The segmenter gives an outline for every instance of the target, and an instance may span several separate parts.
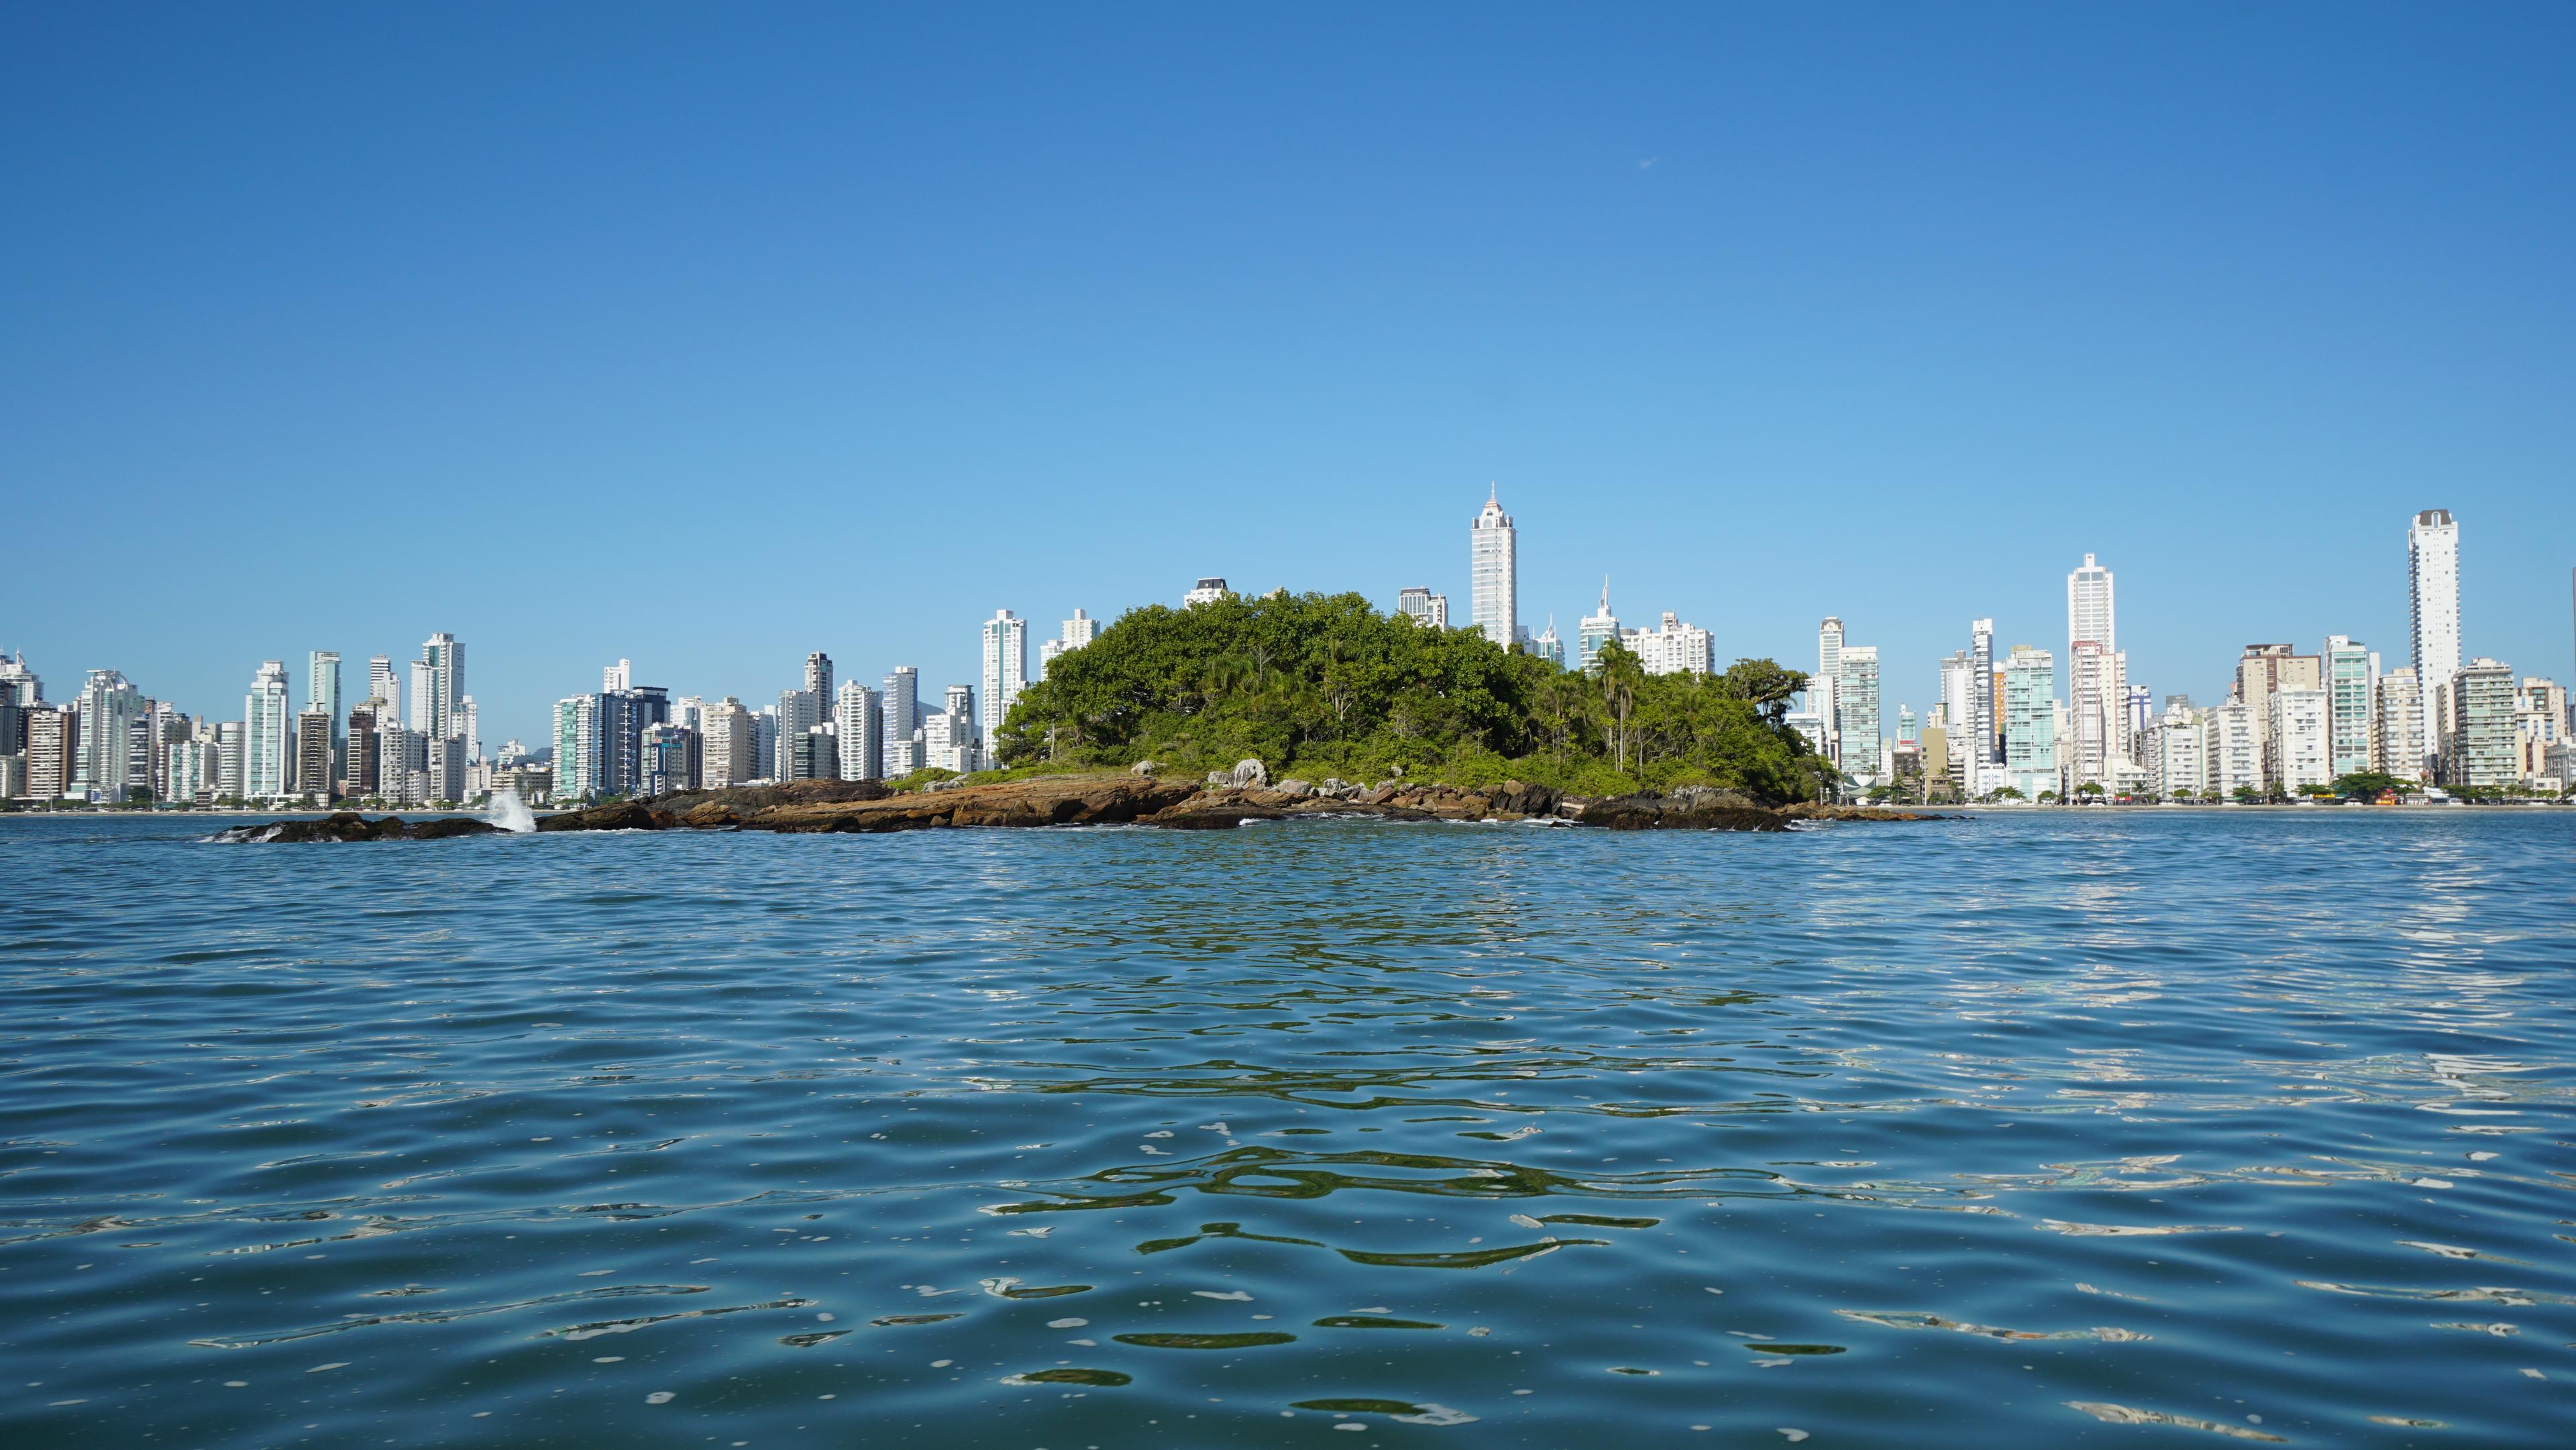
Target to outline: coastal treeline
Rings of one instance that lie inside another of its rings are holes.
[[[1784,720],[1806,677],[1767,660],[1745,660],[1716,675],[1647,675],[1633,654],[1612,644],[1592,672],[1561,670],[1545,659],[1501,648],[1473,629],[1440,630],[1377,611],[1358,594],[1279,594],[1255,599],[1236,596],[1179,609],[1157,605],[1131,610],[1086,647],[1057,656],[1046,679],[1026,688],[997,733],[1005,767],[1125,766],[1149,759],[1180,770],[1220,769],[1257,756],[1277,775],[1373,781],[1393,775],[1474,785],[1513,778],[1591,794],[1706,783],[1772,802],[1809,797],[1832,770]]]

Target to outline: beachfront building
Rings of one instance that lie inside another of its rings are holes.
[[[2264,740],[2265,781],[2272,793],[2296,794],[2309,787],[2329,785],[2332,779],[2327,692],[2319,688],[2273,690],[2268,696],[2269,726]]]
[[[2427,752],[2423,712],[2424,696],[2413,667],[2409,666],[2388,672],[2377,690],[2377,718],[2374,742],[2374,768],[2405,782],[2427,781]]]
[[[2147,762],[2149,790],[2167,799],[2200,794],[2206,785],[2205,747],[2206,737],[2196,711],[2180,697],[2168,700],[2165,714],[2148,732]]]
[[[2376,657],[2367,648],[2343,635],[2328,637],[2321,653],[2321,671],[2328,696],[2328,728],[2331,777],[2338,777],[2372,769],[2373,697],[2376,681]]]
[[[77,739],[70,793],[95,801],[123,802],[133,778],[131,766],[131,737],[134,724],[143,712],[143,698],[118,670],[104,669],[89,671],[77,699]]]
[[[1885,779],[1889,770],[1884,739],[1880,667],[1877,647],[1845,644],[1841,649],[1836,683],[1833,693],[1835,716],[1833,735],[1841,768],[1865,788]]]
[[[900,665],[884,677],[882,697],[881,767],[885,778],[900,778],[923,767],[921,735],[924,717],[918,701],[918,668]]]
[[[2255,728],[2252,708],[2241,699],[2233,699],[2203,714],[2203,786],[2200,793],[2205,797],[2223,799],[2234,798],[2241,790],[2260,795],[2265,789],[2264,733]]]
[[[2056,737],[2055,663],[2050,651],[2023,644],[2011,648],[2005,664],[2003,769],[2005,785],[2029,799],[2062,792]]]
[[[2515,705],[2514,677],[2508,665],[2481,656],[2458,670],[2442,693],[2450,709],[2441,735],[2443,785],[2456,788],[2502,787],[2515,781],[2514,721]]]
[[[252,800],[272,800],[284,797],[289,785],[290,760],[288,683],[283,661],[269,660],[259,666],[244,704],[245,733],[242,796]]]
[[[2452,714],[2444,699],[2463,660],[2460,602],[2459,526],[2448,509],[2433,509],[2419,512],[2408,530],[2409,591],[2414,669],[2422,699],[2421,717],[2428,731],[2424,747],[2428,756],[2440,758],[2445,750],[2444,734]]]

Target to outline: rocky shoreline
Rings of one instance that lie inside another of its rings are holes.
[[[1172,829],[1233,829],[1252,821],[1341,817],[1397,821],[1523,821],[1611,830],[1786,831],[1797,821],[1932,820],[1944,817],[1860,807],[1765,806],[1734,793],[1701,787],[1600,799],[1567,796],[1548,787],[1510,782],[1488,789],[1389,781],[1365,788],[1334,780],[1265,782],[1256,768],[1198,782],[1134,773],[1122,776],[1049,776],[896,793],[877,782],[816,781],[683,793],[538,817],[537,831],[752,829],[785,833],[871,833],[931,829],[1135,824]],[[344,812],[319,819],[272,822],[222,831],[220,841],[281,842],[429,839],[501,832],[494,824],[466,818],[411,823]]]

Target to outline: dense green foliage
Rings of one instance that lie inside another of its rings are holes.
[[[1741,661],[1719,676],[1646,676],[1633,655],[1613,644],[1592,674],[1562,671],[1543,659],[1498,647],[1473,630],[1437,630],[1375,611],[1358,594],[1281,596],[1233,598],[1186,608],[1150,606],[1131,611],[1084,648],[1057,656],[1047,679],[1027,687],[997,735],[1002,762],[1010,767],[1124,766],[1145,758],[1195,772],[1257,756],[1275,775],[1374,781],[1391,776],[1484,785],[1509,777],[1598,794],[1693,783],[1730,787],[1767,801],[1806,798],[1831,770],[1782,720],[1806,677],[1765,660]]]

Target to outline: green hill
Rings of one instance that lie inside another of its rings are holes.
[[[1499,648],[1474,630],[1436,630],[1374,610],[1360,595],[1278,595],[1174,608],[1156,605],[1130,611],[1085,647],[1056,657],[1047,679],[1027,687],[997,735],[1004,766],[1125,766],[1145,758],[1195,772],[1258,756],[1276,777],[1382,779],[1400,770],[1406,778],[1478,785],[1513,778],[1593,795],[1706,783],[1772,802],[1810,797],[1829,766],[1782,719],[1807,677],[1766,660],[1744,660],[1718,675],[1645,676],[1633,655],[1613,645],[1592,673],[1561,671],[1540,658]]]

